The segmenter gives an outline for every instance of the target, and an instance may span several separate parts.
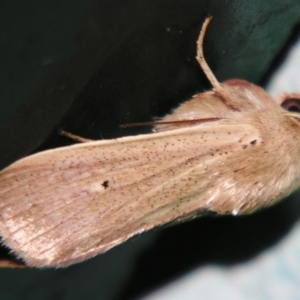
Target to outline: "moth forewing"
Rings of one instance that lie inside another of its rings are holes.
[[[206,19],[199,37],[197,60],[214,87],[212,91],[200,94],[180,106],[162,120],[169,124],[156,124],[156,133],[103,141],[94,141],[39,153],[20,160],[0,172],[0,233],[3,238],[3,243],[28,265],[38,267],[57,267],[66,266],[89,258],[106,251],[136,234],[175,220],[184,220],[202,211],[211,211],[221,214],[235,214],[250,213],[260,208],[268,206],[282,198],[299,186],[300,162],[293,159],[299,155],[300,131],[298,123],[258,87],[241,80],[230,80],[219,84],[203,58],[202,43],[209,19]]]
[[[248,132],[255,132],[251,125],[231,126],[219,124],[219,132],[228,136],[225,143],[216,132],[218,125],[207,124],[200,127],[196,126],[169,132],[122,138],[117,140],[93,142],[43,152],[18,161],[2,173],[0,184],[1,214],[0,231],[6,244],[29,265],[38,266],[64,266],[90,257],[107,250],[137,233],[144,231],[200,209],[209,209],[213,202],[219,200],[216,194],[215,180],[226,170],[221,171],[220,153],[228,158],[227,169],[229,168],[230,157],[235,156],[240,146],[236,139],[256,138],[255,134],[251,138]],[[236,208],[236,204],[227,204],[229,210]]]

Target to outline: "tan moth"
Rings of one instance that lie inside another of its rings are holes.
[[[300,108],[300,95],[283,95],[275,102],[259,87],[246,81],[235,79],[219,83],[209,68],[203,56],[203,40],[210,18],[204,22],[197,44],[197,60],[213,87],[212,91],[198,94],[155,124],[155,133],[109,140],[98,141],[80,140],[84,143],[43,152],[21,159],[0,172],[0,233],[4,244],[29,266],[40,267],[62,267],[82,261],[104,252],[137,234],[163,224],[192,218],[208,210],[220,214],[246,214],[271,205],[288,195],[300,186],[300,114],[287,111]]]

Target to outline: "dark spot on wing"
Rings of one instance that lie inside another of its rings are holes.
[[[105,189],[109,187],[109,181],[107,180],[105,181],[101,184]]]

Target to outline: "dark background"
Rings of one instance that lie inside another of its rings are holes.
[[[211,68],[220,81],[231,78],[241,78],[263,85],[296,36],[300,19],[300,0],[237,1],[206,1],[134,0],[130,1],[112,0],[68,0],[64,1],[18,0],[20,1],[0,1],[0,168],[4,167],[18,159],[31,153],[74,143],[58,135],[57,130],[61,128],[88,138],[99,139],[150,132],[150,128],[120,129],[118,125],[131,122],[149,121],[152,117],[162,116],[196,93],[210,86],[195,61],[195,43],[204,18],[209,15],[214,16],[205,40],[205,55]],[[274,244],[284,236],[298,219],[300,211],[295,195],[279,205],[251,216],[235,217],[202,218],[191,222],[141,235],[110,251],[91,260],[65,269],[53,270],[39,270],[35,269],[13,270],[0,269],[0,299],[127,299],[136,297],[164,284],[193,269],[207,263],[232,264],[247,260]]]

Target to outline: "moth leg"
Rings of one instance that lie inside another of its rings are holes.
[[[64,130],[60,130],[59,134],[66,137],[78,142],[85,143],[89,142],[93,142],[96,140],[88,139],[84,138],[73,134],[65,131]]]

